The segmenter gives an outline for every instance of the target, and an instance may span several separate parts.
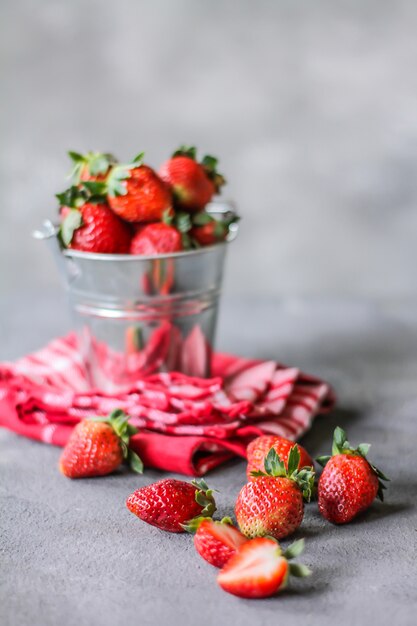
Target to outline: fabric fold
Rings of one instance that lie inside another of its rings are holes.
[[[82,419],[97,415],[105,415],[119,407],[131,416],[131,423],[138,427],[139,433],[132,438],[131,445],[147,466],[167,471],[200,476],[236,455],[245,457],[247,445],[252,438],[264,433],[277,434],[295,440],[309,429],[315,416],[331,410],[336,399],[328,384],[293,367],[286,367],[273,361],[259,361],[222,353],[213,354],[212,379],[202,379],[175,372],[151,374],[139,380],[132,386],[110,393],[89,386],[87,371],[76,348],[75,334],[54,340],[42,349],[15,362],[0,364],[0,425],[22,435],[45,443],[64,446],[74,426]]]

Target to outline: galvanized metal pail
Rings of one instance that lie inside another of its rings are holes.
[[[119,389],[148,374],[172,370],[203,377],[209,376],[225,257],[228,245],[237,235],[237,225],[233,224],[227,241],[216,245],[170,255],[146,256],[95,254],[61,249],[57,236],[58,228],[48,220],[34,236],[48,241],[52,248],[69,294],[71,308],[76,326],[79,350],[88,371],[91,385],[110,391]],[[230,206],[211,203],[210,212],[218,217],[230,210]]]

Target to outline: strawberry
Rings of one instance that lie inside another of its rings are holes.
[[[148,256],[162,254],[169,254],[182,251],[183,247],[181,233],[173,226],[168,225],[162,222],[149,224],[140,227],[132,239],[130,246],[130,253],[134,255],[143,255]]]
[[[199,246],[210,246],[225,240],[228,233],[228,228],[220,222],[214,220],[202,225],[193,227],[190,232],[190,236],[197,242]]]
[[[291,448],[288,458],[288,467],[282,462],[273,447],[269,450],[264,462],[265,472],[254,472],[258,479],[248,483],[243,487],[238,496],[235,507],[235,512],[239,527],[243,534],[250,538],[267,535],[280,539],[292,534],[301,524],[304,512],[303,497],[309,501],[314,483],[314,470],[310,467],[299,469],[300,453],[297,444]]]
[[[190,483],[174,479],[165,479],[138,489],[127,498],[126,505],[129,510],[142,520],[156,527],[169,532],[184,532],[189,521],[198,516],[211,517],[216,509],[213,493],[208,487],[204,480],[194,481]]]
[[[205,560],[216,567],[223,567],[225,564],[241,545],[248,540],[233,524],[231,519],[227,517],[218,522],[201,516],[191,521],[185,528],[189,531],[195,531],[194,540],[194,544],[197,551]]]
[[[217,159],[207,154],[200,163],[196,160],[196,147],[181,146],[160,168],[159,175],[171,188],[177,207],[190,212],[197,212],[203,209],[216,193],[220,192],[221,187],[225,184],[225,179],[217,171]]]
[[[276,541],[270,538],[257,538],[246,542],[238,550],[228,561],[218,575],[217,580],[220,587],[227,592],[242,598],[261,598],[268,597],[277,593],[286,587],[290,575],[298,577],[305,577],[311,575],[311,570],[303,564],[288,563],[291,559],[301,554],[304,548],[304,539],[294,542],[284,553]]]
[[[255,479],[252,475],[252,471],[264,471],[264,459],[272,446],[280,458],[288,468],[288,457],[290,450],[295,443],[283,437],[275,435],[263,435],[253,440],[247,447],[247,458],[248,462],[247,469],[247,476],[249,480]],[[300,453],[299,469],[307,466],[314,467],[313,460],[304,448],[298,444],[299,453]]]
[[[356,448],[351,447],[345,432],[338,426],[334,432],[332,456],[319,457],[317,460],[324,468],[318,483],[318,504],[320,513],[328,520],[336,524],[342,524],[347,523],[370,506],[377,496],[383,501],[383,491],[386,487],[383,482],[389,480],[385,475],[365,458],[371,445],[362,443]]]
[[[69,478],[78,478],[100,476],[109,474],[116,470],[126,458],[133,470],[139,473],[143,472],[143,465],[139,457],[133,451],[128,448],[130,437],[138,431],[128,423],[128,417],[122,410],[115,410],[106,418],[97,418],[85,419],[76,425],[62,453],[59,464],[60,471]]]
[[[131,236],[129,226],[121,221],[109,208],[101,194],[93,194],[90,188],[95,187],[102,191],[102,183],[84,183],[79,187],[72,187],[57,196],[61,204],[60,213],[62,220],[59,235],[63,246],[72,249],[95,253],[125,253],[129,251]]]
[[[165,213],[171,212],[172,206],[171,192],[167,186],[149,166],[143,164],[143,153],[141,153],[130,164],[113,166],[106,180],[109,206],[120,217],[129,222],[151,222],[161,220]]]
[[[112,155],[108,153],[90,152],[83,154],[71,151],[67,153],[73,162],[74,166],[71,175],[74,184],[78,184],[83,181],[94,181],[98,182],[105,181],[110,170],[117,162],[116,158]]]

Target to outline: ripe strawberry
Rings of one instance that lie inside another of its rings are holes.
[[[199,164],[196,159],[196,148],[183,146],[173,154],[171,158],[162,165],[159,171],[159,175],[171,188],[177,207],[190,212],[197,212],[203,209],[212,198],[215,193],[219,193],[221,188],[225,183],[225,179],[216,171],[217,159],[207,154]]]
[[[148,256],[162,254],[170,254],[184,250],[183,249],[181,233],[174,227],[161,222],[150,224],[140,227],[132,239],[130,246],[130,253],[134,255],[144,255]]]
[[[190,232],[190,236],[201,246],[210,246],[225,240],[228,233],[228,228],[220,222],[214,220],[202,225],[193,227]]]
[[[67,153],[73,161],[74,165],[71,175],[74,184],[78,184],[83,181],[92,181],[101,182],[105,180],[110,170],[117,162],[116,158],[112,155],[108,153],[90,152],[83,154],[71,151]]]
[[[66,247],[87,252],[102,253],[127,253],[130,245],[131,235],[129,226],[121,221],[108,207],[102,194],[104,184],[95,182],[85,182],[78,186],[74,186],[57,195],[60,205],[61,226],[59,233],[62,244]]]
[[[254,472],[258,479],[248,483],[243,487],[238,496],[235,507],[235,512],[239,527],[243,534],[250,538],[267,535],[280,539],[292,534],[301,524],[304,511],[303,497],[309,501],[314,483],[314,470],[310,467],[299,469],[300,455],[298,445],[294,445],[288,456],[288,469],[280,459],[275,450],[271,448],[265,459],[265,472]]]
[[[263,435],[253,440],[247,447],[247,458],[248,462],[247,469],[247,476],[249,481],[254,479],[251,473],[255,471],[264,471],[264,460],[269,450],[273,447],[280,458],[288,468],[288,456],[291,449],[295,443],[281,436],[273,435]],[[300,453],[299,469],[309,466],[312,467],[314,466],[313,460],[304,448],[298,444],[299,453]]]
[[[105,204],[97,204],[87,203],[77,209],[72,209],[68,212],[61,225],[61,239],[65,247],[77,250],[88,252],[113,254],[118,253],[127,253],[129,249],[131,236],[129,229]]]
[[[228,561],[218,575],[217,581],[221,588],[227,592],[242,598],[262,598],[272,596],[286,587],[290,574],[299,577],[305,577],[311,575],[311,570],[306,565],[289,563],[289,560],[301,554],[304,548],[304,539],[294,542],[284,553],[276,541],[270,538],[257,538],[246,542],[239,549]]]
[[[205,560],[216,567],[223,567],[225,564],[241,545],[247,541],[247,538],[234,527],[231,518],[224,518],[220,521],[216,521],[207,518],[199,517],[191,521],[186,529],[195,533],[194,538],[194,544],[197,551]]]
[[[332,456],[319,457],[317,461],[324,466],[318,485],[318,504],[320,512],[327,520],[336,524],[346,523],[368,508],[377,496],[383,501],[383,490],[387,487],[381,482],[390,480],[379,470],[365,459],[370,447],[370,444],[360,444],[356,449],[352,448],[345,433],[341,428],[337,427],[334,432]]]
[[[109,204],[112,210],[123,219],[130,222],[151,222],[161,220],[166,212],[171,212],[172,208],[171,192],[167,186],[149,166],[143,164],[143,152],[135,158],[131,164],[113,166],[106,180]]]
[[[184,532],[188,522],[196,516],[211,517],[216,509],[213,493],[208,487],[204,480],[194,481],[190,483],[173,479],[165,479],[141,488],[130,495],[126,502],[127,508],[142,520],[156,527],[169,532]]]
[[[128,417],[122,410],[116,410],[107,418],[99,418],[85,419],[76,425],[62,453],[59,464],[60,471],[69,478],[76,478],[100,476],[109,474],[116,470],[125,458],[127,459],[133,470],[139,473],[143,472],[143,465],[140,459],[128,446],[130,437],[138,431],[128,423]]]

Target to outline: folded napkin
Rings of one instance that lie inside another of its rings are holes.
[[[76,347],[76,336],[72,334],[54,340],[44,348],[13,363],[0,364],[0,425],[26,437],[61,446],[65,444],[75,424],[85,417],[107,414],[116,408],[122,408],[131,418],[130,422],[140,430],[131,440],[131,446],[139,455],[146,466],[189,475],[202,475],[235,455],[246,457],[246,447],[250,440],[262,434],[276,434],[295,440],[308,430],[315,415],[331,410],[335,400],[333,393],[327,384],[294,368],[282,366],[273,361],[259,361],[218,353],[213,356],[212,369],[213,377],[209,379],[193,377],[176,372],[151,374],[139,380],[133,385],[112,393],[89,387],[86,368]]]

